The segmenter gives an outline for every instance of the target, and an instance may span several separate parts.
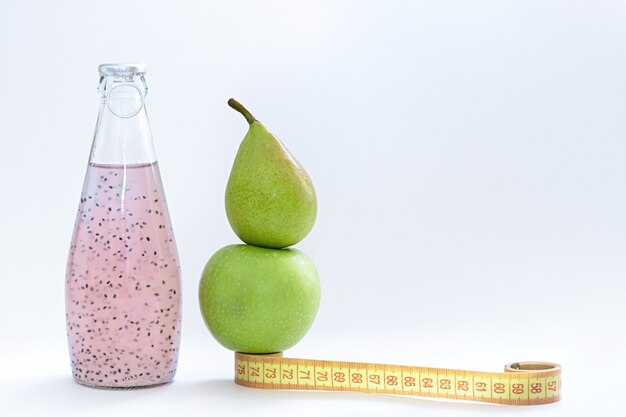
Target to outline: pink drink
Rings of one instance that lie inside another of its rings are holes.
[[[86,385],[116,388],[123,388],[155,385],[171,381],[175,375],[180,337],[181,301],[179,261],[158,167],[156,163],[131,166],[107,166],[90,164],[87,171],[68,260],[66,280],[66,307],[67,329],[73,374],[76,381]]]

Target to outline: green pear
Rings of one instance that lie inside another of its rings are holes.
[[[313,227],[317,212],[317,200],[315,190],[311,180],[306,171],[275,136],[270,132],[242,105],[232,98],[227,103],[243,115],[249,124],[249,129],[240,146],[233,165],[226,189],[225,203],[227,216],[234,231],[241,240],[252,245],[269,248],[284,248],[295,244],[303,239]]]

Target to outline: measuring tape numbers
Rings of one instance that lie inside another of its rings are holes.
[[[503,372],[484,372],[438,368],[319,360],[284,358],[281,353],[259,355],[235,353],[235,382],[242,386],[265,389],[347,391],[429,397],[485,402],[512,405],[536,405],[557,402],[561,397],[561,365],[544,362],[519,362],[506,365]]]

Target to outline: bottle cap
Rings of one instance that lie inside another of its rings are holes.
[[[145,64],[139,63],[131,63],[129,64],[124,63],[120,64],[103,64],[99,65],[98,69],[100,76],[120,76],[137,75],[141,75],[145,74],[146,70]]]

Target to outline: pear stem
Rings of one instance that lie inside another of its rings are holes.
[[[228,101],[229,106],[243,115],[249,124],[253,124],[252,123],[257,121],[251,113],[240,103],[231,97]]]

